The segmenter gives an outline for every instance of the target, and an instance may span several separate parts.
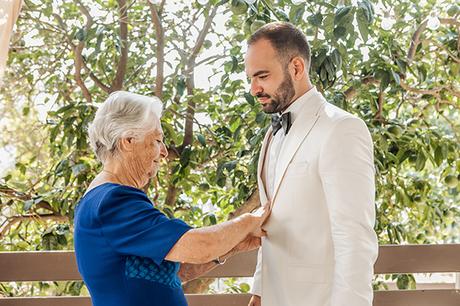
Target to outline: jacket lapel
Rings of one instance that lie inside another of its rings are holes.
[[[304,108],[294,122],[282,146],[276,167],[276,174],[272,204],[274,203],[280,186],[285,176],[286,171],[292,159],[302,143],[306,138],[314,127],[320,116],[320,110],[325,102],[324,98],[319,94],[308,102],[312,104]]]
[[[272,127],[269,127],[269,128],[265,135],[259,155],[258,163],[257,176],[260,200],[261,204],[263,205],[267,202],[268,198],[266,191],[265,181],[263,178],[263,174],[265,159],[269,145],[270,142],[272,137]]]

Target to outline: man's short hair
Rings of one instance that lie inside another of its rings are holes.
[[[302,32],[291,23],[287,22],[272,22],[263,26],[251,35],[247,42],[248,46],[253,44],[262,39],[268,40],[276,51],[280,59],[281,63],[288,63],[293,57],[298,56],[302,57],[306,61],[307,71],[310,66],[311,57],[310,48],[306,37],[303,32]]]

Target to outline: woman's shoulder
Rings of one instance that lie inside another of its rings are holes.
[[[152,204],[146,194],[141,190],[133,187],[110,182],[107,182],[102,184],[95,186],[88,191],[86,193],[83,197],[80,202],[91,202],[95,204],[95,208],[98,210],[108,205],[112,207],[120,205],[126,205],[131,202],[136,202],[145,204],[151,206]]]
[[[104,202],[127,202],[125,201],[134,202],[146,202],[152,204],[148,197],[142,190],[129,186],[113,183],[105,183],[104,186],[97,186],[102,188],[101,192],[103,193],[103,198],[100,199]]]

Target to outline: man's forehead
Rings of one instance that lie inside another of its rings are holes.
[[[245,67],[246,73],[248,77],[252,77],[262,71],[268,72],[276,68],[275,65],[278,64],[277,56],[275,51],[271,45],[267,40],[262,39],[254,43],[249,46],[245,58]]]

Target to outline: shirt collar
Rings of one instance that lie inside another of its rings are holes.
[[[291,113],[291,122],[294,122],[296,118],[303,109],[308,104],[314,104],[311,98],[315,96],[319,93],[314,85],[311,89],[306,92],[291,104],[282,114],[289,112]],[[315,111],[313,110],[306,110],[309,111]]]

